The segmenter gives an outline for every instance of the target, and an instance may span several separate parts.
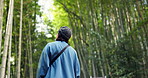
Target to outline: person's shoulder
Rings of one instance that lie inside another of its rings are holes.
[[[56,45],[56,42],[50,42],[46,44],[46,47],[48,47]]]
[[[46,44],[48,45],[54,45],[58,42],[55,41],[54,42],[50,42]]]
[[[71,46],[69,46],[69,49],[72,51],[76,52],[76,50]]]
[[[77,51],[71,46],[69,46],[69,53],[73,55],[73,56],[77,56]]]

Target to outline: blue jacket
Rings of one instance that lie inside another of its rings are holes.
[[[70,46],[67,48],[65,50],[56,60],[51,66],[49,66],[51,58],[58,53],[66,46],[69,45],[66,42],[62,41],[54,41],[56,42],[49,43],[46,45],[42,52],[39,62],[38,67],[37,74],[36,78],[41,78],[41,76],[46,76],[43,78],[79,78],[80,76],[80,66],[76,51]]]

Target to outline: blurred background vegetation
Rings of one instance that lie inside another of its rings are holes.
[[[49,6],[44,7],[44,8],[39,5],[39,0],[0,0],[0,69],[1,71],[0,78],[35,78],[39,59],[42,50],[47,43],[55,41],[56,34],[58,29],[62,26],[67,26],[71,28],[73,32],[73,36],[70,41],[70,45],[76,49],[81,65],[81,78],[99,77],[116,78],[148,78],[148,0],[54,0],[52,2],[45,0],[44,1],[49,4],[53,4],[53,8],[47,9],[53,17],[48,17],[48,14],[44,13],[41,9],[48,8]],[[43,19],[40,21],[38,20]]]

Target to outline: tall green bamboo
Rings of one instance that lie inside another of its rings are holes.
[[[8,45],[11,32],[10,32],[12,28],[13,27],[11,27],[13,23],[12,24],[13,18],[13,10],[14,4],[14,0],[10,0],[9,5],[9,10],[8,14],[7,23],[6,29],[5,38],[4,47],[2,60],[1,69],[1,75],[0,73],[1,77],[1,78],[5,78],[6,62],[7,58],[7,55],[8,51],[7,53],[8,49]]]
[[[117,1],[111,0],[81,0],[69,1],[65,0],[59,1],[61,0],[56,0],[55,2],[61,3],[55,5],[63,6],[64,10],[68,13],[70,26],[73,30],[74,37],[73,38],[76,49],[77,50],[80,57],[80,60],[82,68],[82,78],[86,76],[86,74],[89,74],[89,76],[105,76],[113,78],[116,77],[140,77],[145,78],[147,77],[146,72],[147,74],[146,66],[147,66],[146,62],[147,54],[147,42],[146,44],[147,38],[147,25],[145,21],[148,18],[143,16],[147,16],[145,10],[141,8],[146,8],[146,7],[143,3],[143,1],[134,0],[130,1],[126,0],[122,1],[121,0]],[[83,63],[87,63],[89,65],[84,65]],[[83,71],[88,69],[88,72]],[[124,66],[121,64],[125,64]]]
[[[1,53],[1,49],[2,37],[2,32],[3,20],[3,8],[4,0],[0,0],[0,51]]]
[[[21,77],[20,72],[21,74],[21,55],[22,49],[21,51],[22,47],[22,25],[23,17],[22,19],[23,15],[22,16],[23,12],[23,0],[21,0],[21,5],[20,10],[21,8],[20,15],[20,24],[19,37],[19,44],[18,48],[19,46],[18,50],[19,48],[18,55],[18,64],[17,71],[18,69],[17,74],[17,78],[20,78]]]

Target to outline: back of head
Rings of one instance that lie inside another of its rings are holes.
[[[62,27],[61,27],[58,32],[58,36],[56,40],[57,41],[64,41],[68,43],[68,41],[70,38],[72,34],[72,33],[71,29],[66,26]]]

